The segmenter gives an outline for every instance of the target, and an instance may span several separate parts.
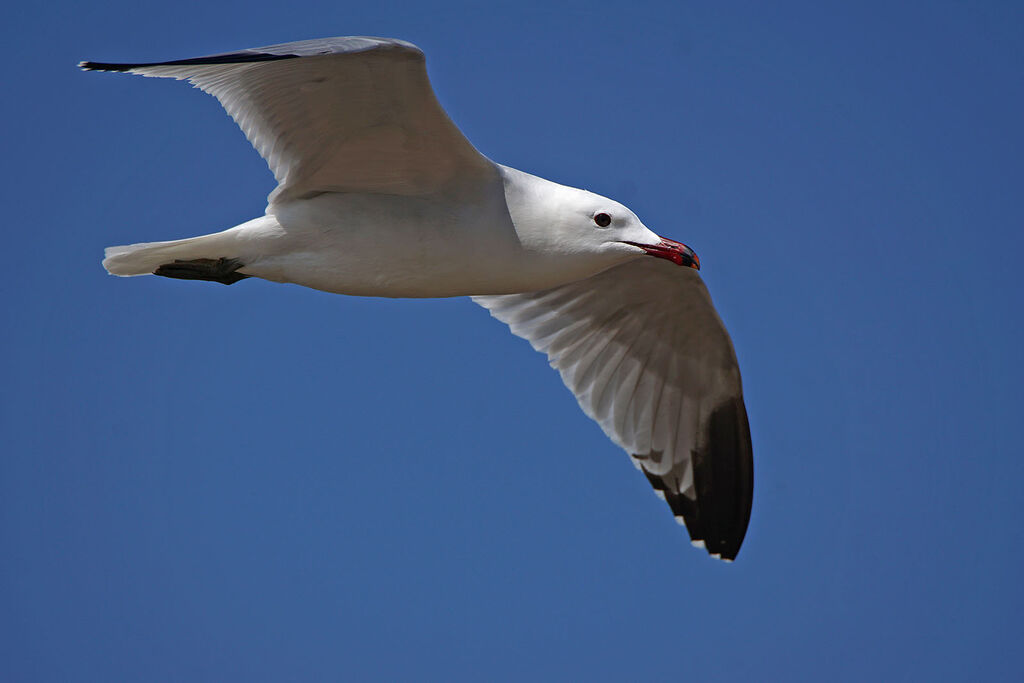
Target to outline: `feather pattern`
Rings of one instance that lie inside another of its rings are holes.
[[[697,272],[657,259],[642,257],[589,278],[552,289],[521,294],[473,297],[475,301],[546,355],[586,414],[598,423],[610,439],[626,450],[679,520],[685,522],[694,545],[703,545],[712,555],[731,560],[737,555],[748,525],[753,491],[752,451],[738,367],[732,343]]]
[[[81,63],[84,69],[122,71],[146,76],[187,80],[201,90],[216,97],[269,166],[279,184],[268,200],[272,204],[325,192],[365,192],[407,195],[424,195],[440,191],[461,180],[471,180],[491,171],[491,163],[478,153],[447,116],[434,95],[427,76],[423,53],[411,43],[393,39],[350,37],[295,42],[199,58],[149,64]]]

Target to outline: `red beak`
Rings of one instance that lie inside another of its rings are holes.
[[[648,245],[632,242],[624,242],[641,248],[649,255],[667,259],[678,265],[685,265],[700,271],[700,260],[694,251],[684,244],[665,238],[661,238],[658,245]]]

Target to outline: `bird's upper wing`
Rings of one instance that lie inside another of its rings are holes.
[[[491,165],[456,128],[437,101],[427,77],[423,52],[413,44],[398,40],[366,37],[341,37],[288,43],[192,59],[147,64],[80,63],[87,70],[125,71],[146,76],[185,79],[217,98],[269,165],[279,184],[270,197],[271,203],[327,191],[372,192],[415,195],[431,193],[461,179],[490,171]]]
[[[659,259],[641,257],[581,281],[533,293],[473,297],[476,301],[549,358],[583,409],[615,443],[624,448],[671,508],[678,521],[684,522],[695,545],[704,545],[711,554],[733,560],[745,536],[751,509],[753,485],[752,449],[739,371],[732,343],[697,272]]]

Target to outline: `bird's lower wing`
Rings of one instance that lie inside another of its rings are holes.
[[[723,559],[734,559],[745,536],[751,510],[753,483],[752,449],[738,366],[731,341],[697,272],[657,259],[642,257],[578,282],[543,291],[510,295],[478,296],[473,299],[547,356],[587,415],[598,422],[609,438],[627,451],[661,497],[666,500],[678,520],[685,523],[694,544]]]

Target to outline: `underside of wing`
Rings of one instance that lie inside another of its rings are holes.
[[[130,72],[147,76],[185,79],[217,98],[269,165],[279,184],[270,197],[271,204],[323,192],[372,192],[413,195],[435,193],[456,182],[492,172],[491,163],[478,153],[450,120],[437,101],[427,77],[423,53],[413,44],[388,38],[342,37],[290,43],[184,60],[144,64],[81,63],[83,69]]]
[[[723,559],[734,559],[745,536],[751,509],[753,485],[752,449],[739,371],[731,341],[697,272],[657,259],[643,257],[578,282],[539,292],[473,298],[547,356],[586,414],[598,422],[609,438],[626,450],[680,522],[685,523],[694,544]]]

